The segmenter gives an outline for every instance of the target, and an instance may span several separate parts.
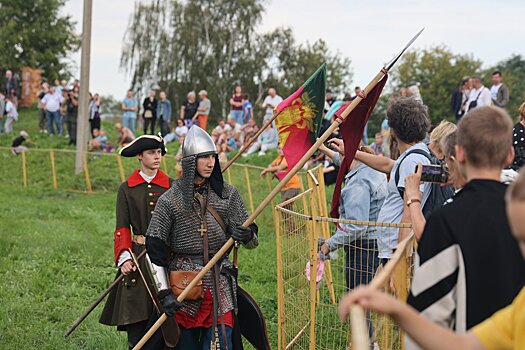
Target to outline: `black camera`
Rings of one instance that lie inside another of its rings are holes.
[[[421,181],[423,182],[440,183],[447,183],[449,175],[447,169],[442,165],[434,165],[422,165],[422,170]],[[416,166],[415,173],[418,169],[418,166]]]

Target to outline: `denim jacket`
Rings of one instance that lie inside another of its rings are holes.
[[[381,207],[387,195],[387,179],[385,175],[361,163],[349,172],[345,177],[345,186],[341,191],[340,206],[339,210],[341,219],[364,221],[377,221],[378,215]],[[325,241],[329,250],[333,251],[348,244],[353,241],[359,239],[376,239],[376,227],[372,226],[348,224],[339,223],[333,236]],[[333,158],[334,164],[340,166],[341,162],[341,156],[337,153]]]
[[[171,108],[171,104],[170,100],[167,99],[163,101],[159,100],[158,114],[159,120],[162,116],[162,120],[167,121],[171,120],[171,112],[172,114]]]

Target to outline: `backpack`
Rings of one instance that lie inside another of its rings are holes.
[[[423,207],[422,211],[424,216],[427,221],[431,214],[431,213],[437,209],[443,207],[444,203],[450,198],[454,195],[454,191],[453,187],[449,185],[445,186],[442,186],[439,184],[432,183],[430,193],[428,198]],[[428,159],[432,165],[441,165],[442,162],[432,155],[425,151],[420,149],[416,149],[411,151],[410,151],[401,159],[397,168],[395,172],[395,183],[400,195],[403,200],[404,196],[404,189],[398,188],[399,178],[399,170],[402,163],[405,158],[411,154],[417,154],[424,155]]]

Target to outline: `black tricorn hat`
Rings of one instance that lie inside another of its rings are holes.
[[[135,139],[120,150],[119,154],[124,157],[133,157],[141,153],[146,150],[152,149],[156,149],[160,148],[162,152],[163,157],[167,152],[165,147],[163,138],[159,135],[143,135]]]

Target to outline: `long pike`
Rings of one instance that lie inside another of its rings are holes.
[[[242,226],[249,226],[281,190],[284,186],[304,165],[323,143],[333,132],[348,116],[363,99],[358,95],[345,110],[341,115],[341,117],[334,120],[328,129],[323,133],[306,153],[278,184],[247,219]],[[234,240],[230,238],[206,265],[177,298],[179,302],[183,301],[195,285],[200,282],[204,276],[230,248],[234,244]],[[363,90],[365,97],[388,72],[413,42],[414,42],[424,29],[424,28],[416,34],[403,49],[403,50],[381,69]],[[163,314],[132,350],[140,350],[149,339],[167,318],[167,314]]]

